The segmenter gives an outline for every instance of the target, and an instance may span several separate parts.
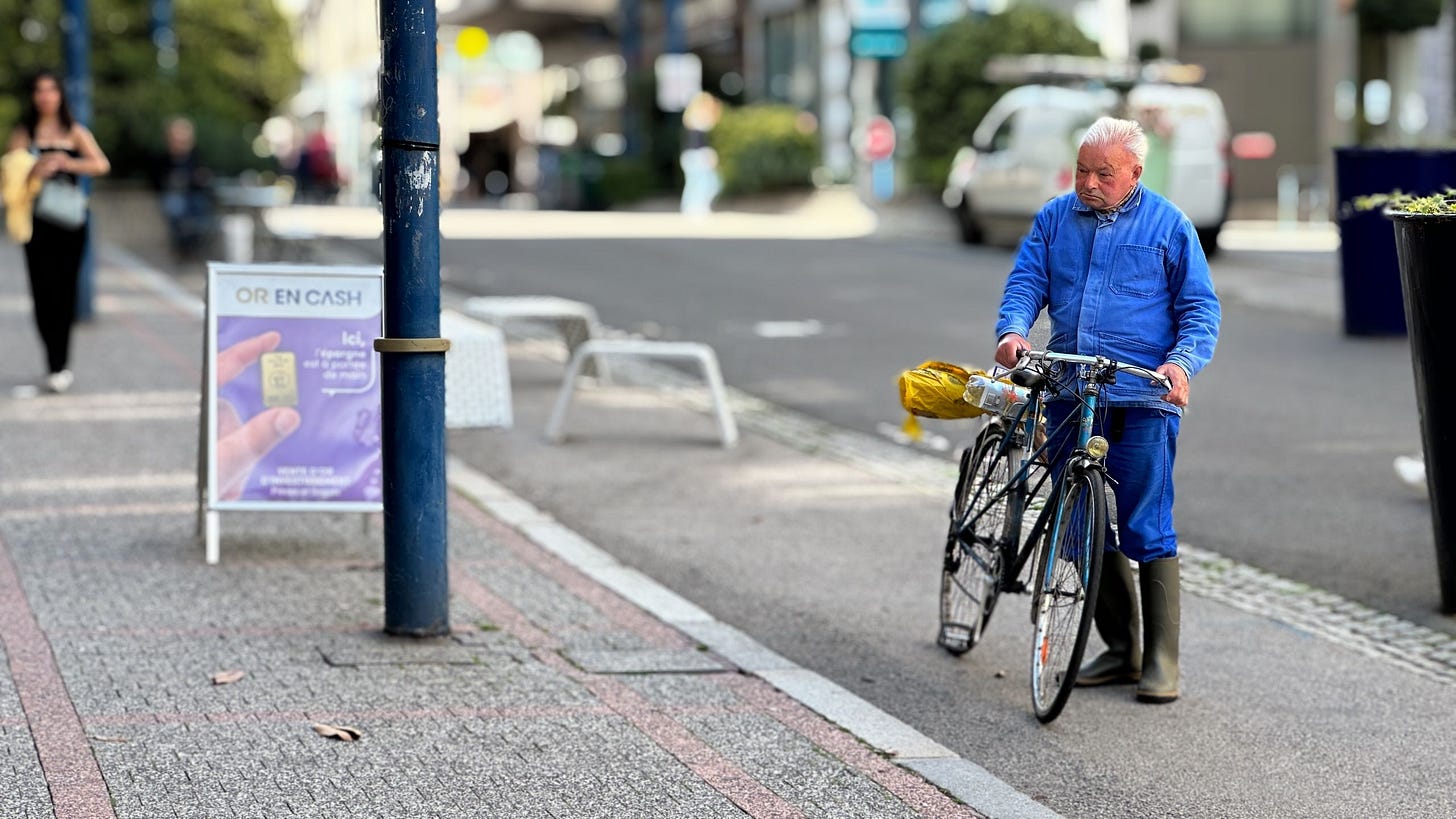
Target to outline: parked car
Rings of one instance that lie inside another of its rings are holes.
[[[956,217],[963,240],[971,244],[990,240],[1019,240],[1040,208],[1050,199],[1073,189],[1076,149],[1086,128],[1100,116],[1111,115],[1140,119],[1150,140],[1142,181],[1147,187],[1167,197],[1191,219],[1206,253],[1212,254],[1229,209],[1231,185],[1228,158],[1229,130],[1224,108],[1216,92],[1202,87],[1161,83],[1137,83],[1123,92],[1104,86],[1070,87],[1046,84],[1023,85],[1006,93],[993,105],[974,132],[970,145],[962,148],[954,158],[942,199]]]

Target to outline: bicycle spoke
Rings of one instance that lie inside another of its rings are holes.
[[[952,654],[963,654],[976,645],[993,608],[999,589],[1001,570],[1000,543],[1007,531],[1009,465],[1001,446],[1002,430],[989,426],[979,437],[974,448],[963,454],[961,472],[951,516],[951,530],[942,572],[940,633],[937,642]]]
[[[1061,499],[1040,558],[1043,564],[1038,568],[1039,592],[1036,603],[1034,642],[1032,656],[1032,688],[1034,711],[1043,722],[1053,720],[1062,709],[1073,685],[1091,625],[1093,606],[1088,605],[1095,594],[1104,539],[1105,501],[1100,473],[1090,472],[1067,478],[1061,485]]]

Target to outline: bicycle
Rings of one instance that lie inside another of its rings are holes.
[[[1031,690],[1034,713],[1047,724],[1060,714],[1074,685],[1091,628],[1109,519],[1104,462],[1109,446],[1107,439],[1092,434],[1103,390],[1122,372],[1144,377],[1167,389],[1168,378],[1151,370],[1102,357],[1025,350],[1009,379],[1029,392],[1027,399],[991,416],[971,447],[963,449],[942,568],[940,645],[955,656],[964,655],[978,644],[1001,593],[1030,593],[1034,636],[1031,661]],[[1041,410],[1053,393],[1076,396],[1080,406],[1054,431],[1044,435]],[[1051,447],[1064,437],[1062,426],[1078,423],[1072,454],[1054,465]],[[1021,537],[1026,515],[1038,513],[1025,538]],[[1030,583],[1022,575],[1031,566]]]

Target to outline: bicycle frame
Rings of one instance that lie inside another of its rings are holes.
[[[1028,538],[1021,539],[1021,529],[1027,501],[1051,478],[1058,487],[1068,472],[1075,475],[1086,469],[1103,469],[1103,461],[1088,454],[1087,447],[1091,439],[1102,385],[1111,381],[1112,374],[1105,372],[1108,360],[1097,357],[1067,355],[1056,359],[1076,366],[1078,381],[1084,385],[1080,390],[1077,434],[1075,448],[1062,464],[1048,465],[1048,470],[1033,486],[1030,481],[1033,465],[1046,459],[1054,441],[1060,437],[1061,428],[1051,432],[1039,447],[1027,455],[1027,442],[1034,442],[1048,391],[1053,385],[1049,382],[1038,387],[1012,416],[1005,419],[1007,430],[994,457],[1007,456],[1010,475],[1005,486],[990,498],[979,499],[978,507],[970,510],[958,527],[962,534],[1005,496],[1007,501],[1008,532],[997,547],[1008,570],[1002,573],[1000,591],[1025,592],[1025,584],[1018,579],[1034,551],[1034,546],[1060,502],[1061,492],[1055,492],[1034,523]],[[1053,554],[1049,549],[1044,570],[1050,571]],[[1060,533],[1053,531],[1053,543]]]
[[[1122,372],[1138,375],[1171,390],[1168,379],[1153,370],[1105,358],[1029,350],[1021,354],[1023,369],[1012,373],[1012,381],[1028,390],[1026,400],[993,418],[962,455],[942,573],[940,645],[956,657],[978,644],[1001,592],[1031,592],[1030,613],[1035,632],[1032,655],[1032,700],[1039,721],[1053,721],[1067,702],[1090,631],[1109,517],[1105,470],[1108,442],[1094,432],[1103,409],[1103,390]],[[1042,420],[1050,401],[1076,400],[1049,435]],[[1026,518],[1041,500],[1046,500],[1025,538]]]

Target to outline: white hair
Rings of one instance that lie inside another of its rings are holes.
[[[1086,131],[1081,141],[1081,146],[1120,146],[1133,155],[1139,165],[1144,164],[1148,145],[1146,137],[1141,126],[1137,121],[1120,119],[1109,117],[1102,117],[1095,121]]]

